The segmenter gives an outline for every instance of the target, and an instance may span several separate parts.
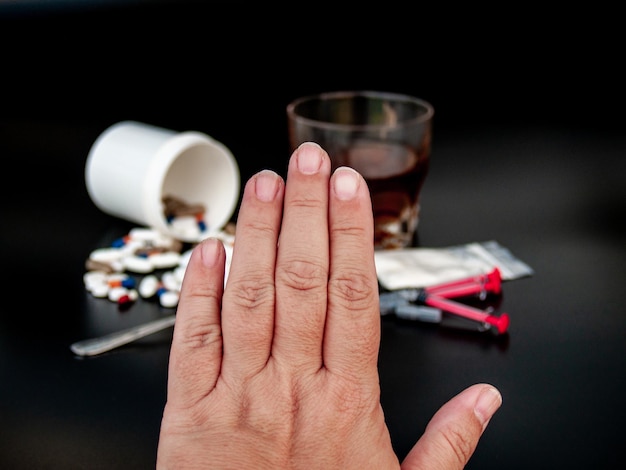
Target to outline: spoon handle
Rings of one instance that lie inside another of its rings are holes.
[[[115,332],[99,337],[79,341],[71,344],[70,348],[76,355],[83,356],[93,356],[113,349],[162,330],[173,325],[175,321],[175,315],[171,315],[166,317],[135,326],[130,328]]]

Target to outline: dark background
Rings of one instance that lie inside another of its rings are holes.
[[[414,12],[401,2],[381,2],[371,7],[320,2],[282,7],[268,3],[173,0],[11,1],[0,2],[0,31],[2,42],[2,120],[35,119],[90,125],[96,130],[126,117],[179,130],[195,129],[204,131],[225,143],[254,170],[269,165],[284,167],[284,107],[289,100],[307,93],[345,89],[379,89],[419,95],[435,104],[437,133],[488,125],[559,126],[574,130],[620,130],[624,122],[623,68],[620,61],[625,36],[616,23],[616,11],[595,9],[563,10],[517,5],[502,9],[416,7]]]
[[[495,239],[536,269],[533,277],[509,282],[493,307],[511,314],[510,336],[498,338],[384,319],[380,369],[382,398],[394,445],[400,457],[406,454],[436,409],[456,392],[477,381],[491,381],[503,391],[504,403],[484,435],[468,468],[615,468],[622,460],[626,358],[626,322],[622,294],[626,271],[625,231],[626,201],[626,123],[623,63],[624,36],[620,12],[594,5],[562,8],[524,3],[489,7],[382,2],[377,4],[297,3],[282,5],[268,3],[167,1],[0,1],[0,160],[2,164],[0,253],[5,264],[0,319],[0,467],[10,469],[153,468],[165,387],[170,330],[99,357],[79,360],[68,351],[70,342],[113,331],[169,313],[150,305],[138,305],[121,314],[114,305],[92,299],[83,291],[82,276],[87,253],[126,231],[130,225],[101,213],[91,202],[84,186],[84,164],[91,144],[109,124],[131,119],[175,130],[204,131],[230,148],[240,164],[242,181],[267,166],[284,175],[288,156],[285,107],[295,97],[320,91],[375,89],[412,94],[430,101],[436,109],[431,171],[424,188],[419,240],[423,246],[439,247]]]
[[[114,122],[131,119],[175,130],[199,130],[224,143],[239,160],[243,181],[266,166],[284,174],[287,157],[285,105],[292,99],[310,93],[348,89],[375,89],[418,95],[436,106],[435,147],[452,133],[474,133],[477,137],[507,129],[552,129],[582,135],[621,134],[626,118],[625,74],[620,60],[626,42],[615,12],[608,9],[557,9],[520,4],[503,9],[417,5],[415,11],[401,2],[384,2],[371,6],[323,2],[286,6],[257,2],[166,0],[0,0],[1,84],[0,122],[3,142],[18,143],[23,152],[47,153],[40,163],[12,155],[6,163],[14,173],[36,179],[55,169],[80,178],[74,157],[83,158],[97,135]],[[75,130],[70,141],[57,128],[65,124]],[[592,156],[596,165],[603,155]]]

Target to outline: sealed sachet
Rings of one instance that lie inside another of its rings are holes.
[[[438,248],[418,247],[393,250],[379,250],[375,252],[375,261],[378,280],[380,285],[387,290],[393,290],[411,288],[421,288],[465,278],[489,272],[496,268],[500,270],[502,280],[511,280],[533,275],[534,271],[529,265],[513,254],[510,250],[494,240]]]

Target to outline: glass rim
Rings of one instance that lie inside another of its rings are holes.
[[[336,91],[311,94],[299,97],[291,101],[286,107],[286,111],[289,118],[298,123],[328,129],[358,130],[385,129],[407,127],[418,124],[423,124],[431,120],[434,114],[434,108],[431,103],[421,98],[401,93],[370,90],[358,90],[354,91]],[[425,109],[425,113],[411,119],[404,120],[393,125],[387,124],[351,124],[327,122],[302,116],[296,112],[296,108],[303,103],[315,100],[322,101],[326,101],[339,98],[352,98],[359,97],[374,98],[391,101],[410,103],[420,106]]]

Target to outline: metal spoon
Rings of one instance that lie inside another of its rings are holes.
[[[91,356],[99,354],[129,343],[162,330],[173,325],[175,321],[175,315],[171,315],[166,317],[152,321],[126,329],[108,334],[103,336],[79,341],[70,345],[70,349],[77,355],[82,356]]]

